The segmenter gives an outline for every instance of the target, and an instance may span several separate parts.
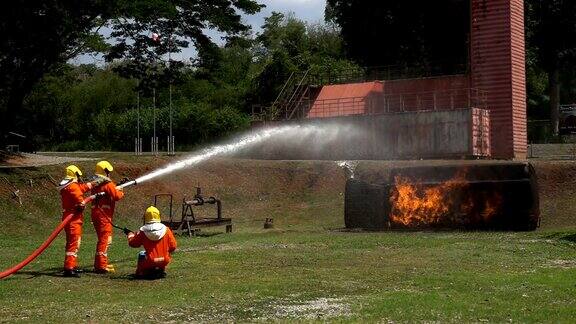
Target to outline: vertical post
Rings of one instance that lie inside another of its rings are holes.
[[[140,90],[139,88],[140,80],[138,80],[137,87],[137,130],[136,145],[135,149],[136,151],[136,155],[141,155],[142,151],[141,150],[141,146],[138,144],[141,142],[140,133]]]
[[[172,83],[171,74],[169,77],[169,133],[168,150],[168,154],[170,155],[174,155],[173,131],[173,126],[172,103]],[[171,73],[170,67],[171,65],[171,36],[170,34],[168,41],[168,63],[169,73]]]
[[[169,151],[170,149],[169,155],[174,155],[173,146],[173,121],[172,102],[172,85],[170,80],[169,89],[169,136],[171,140],[170,139]]]
[[[433,94],[433,106],[435,112],[437,109],[437,100],[436,91],[434,91]]]
[[[390,112],[389,101],[388,102],[388,98],[387,94],[384,98],[385,111],[388,113]]]
[[[157,146],[156,127],[156,90],[157,89],[153,88],[153,132],[152,149],[152,153],[155,155],[157,155],[158,151],[157,150]]]

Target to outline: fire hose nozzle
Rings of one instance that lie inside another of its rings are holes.
[[[119,189],[123,189],[127,187],[134,186],[132,185],[136,185],[138,184],[136,180],[132,180],[130,181],[125,183],[118,186],[117,188]]]

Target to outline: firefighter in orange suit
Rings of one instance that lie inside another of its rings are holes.
[[[92,202],[92,209],[91,218],[97,234],[98,239],[94,263],[94,271],[97,273],[107,273],[115,271],[113,265],[108,264],[107,250],[112,241],[112,234],[113,228],[112,224],[115,207],[115,203],[124,197],[124,193],[116,187],[115,183],[110,178],[110,174],[113,170],[112,165],[106,161],[101,161],[97,163],[95,171],[96,177],[96,184],[92,190],[92,194],[96,194],[102,192],[106,194]]]
[[[84,198],[84,193],[88,192],[92,187],[92,183],[80,183],[79,180],[82,173],[80,169],[75,165],[71,165],[66,168],[66,176],[60,183],[58,187],[60,192],[63,212],[62,220],[71,214],[75,215],[71,222],[64,228],[66,235],[66,239],[64,269],[64,277],[79,277],[79,272],[82,272],[77,267],[77,255],[81,242],[83,218],[83,213],[85,206],[83,202]]]
[[[146,250],[139,253],[136,274],[137,278],[155,279],[165,277],[165,269],[171,260],[171,253],[175,251],[177,244],[173,233],[171,229],[162,224],[159,210],[153,206],[146,209],[144,218],[145,223],[136,234],[126,229],[123,230],[127,235],[129,246],[136,248],[142,246]]]

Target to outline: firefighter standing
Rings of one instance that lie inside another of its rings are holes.
[[[60,193],[64,219],[71,214],[75,214],[70,223],[65,227],[66,239],[64,269],[64,277],[79,277],[79,272],[81,272],[77,267],[77,255],[81,242],[83,218],[83,212],[85,208],[83,195],[92,188],[92,184],[88,183],[84,184],[79,182],[82,172],[76,165],[71,165],[66,168],[66,176],[60,183],[58,187]]]
[[[112,241],[112,232],[113,228],[112,223],[116,201],[122,199],[124,194],[121,190],[117,188],[110,178],[110,174],[113,170],[112,165],[106,161],[99,161],[96,166],[95,173],[97,178],[96,182],[97,184],[92,190],[92,194],[96,194],[102,192],[106,194],[92,203],[92,209],[91,218],[97,234],[98,239],[94,264],[94,269],[96,273],[105,273],[114,272],[114,267],[108,263],[107,250]]]
[[[145,224],[136,234],[124,228],[124,233],[127,235],[129,246],[136,248],[142,246],[146,250],[139,253],[136,274],[136,278],[143,278],[152,279],[165,277],[165,269],[171,260],[171,253],[175,251],[177,243],[171,229],[162,224],[159,211],[156,207],[152,206],[146,209],[144,218]]]

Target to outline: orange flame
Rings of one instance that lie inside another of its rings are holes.
[[[427,226],[448,223],[464,224],[476,221],[489,221],[498,211],[503,200],[497,193],[474,193],[468,190],[469,184],[463,172],[459,172],[455,177],[443,183],[435,185],[416,183],[404,177],[397,176],[390,195],[391,210],[390,219],[393,223],[405,226]]]

